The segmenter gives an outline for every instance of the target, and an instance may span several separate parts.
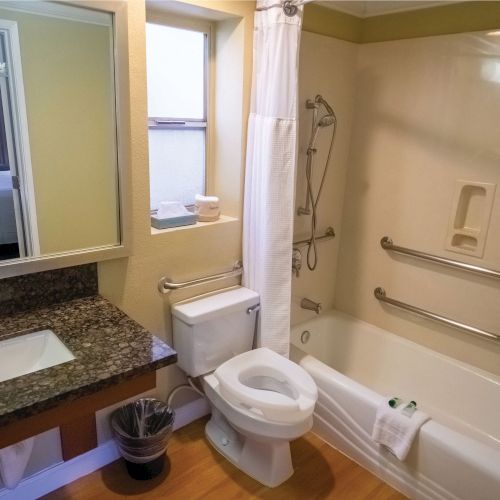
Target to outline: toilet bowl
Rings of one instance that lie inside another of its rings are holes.
[[[239,288],[172,307],[174,339],[174,346],[178,353],[179,365],[191,376],[202,376],[202,386],[212,408],[212,416],[206,427],[206,435],[211,444],[234,465],[263,484],[272,487],[279,485],[293,474],[289,442],[309,431],[312,426],[312,416],[317,397],[317,388],[310,375],[293,362],[265,347],[251,350],[255,321],[251,316],[259,299],[258,294],[245,288]]]

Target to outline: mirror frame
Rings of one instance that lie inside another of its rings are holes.
[[[131,242],[131,179],[130,156],[131,133],[130,122],[129,63],[128,34],[128,6],[126,0],[71,0],[57,3],[106,12],[113,14],[114,48],[113,46],[114,59],[117,141],[119,212],[119,222],[121,241],[119,245],[113,246],[97,247],[51,254],[45,256],[21,258],[4,261],[0,261],[0,279],[9,277],[107,260],[126,257],[130,255]]]

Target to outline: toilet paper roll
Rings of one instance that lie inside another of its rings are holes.
[[[219,198],[217,196],[213,196],[195,195],[195,212],[197,215],[199,221],[213,221],[217,220],[220,216]]]
[[[197,194],[195,197],[195,204],[199,206],[205,206],[218,207],[219,205],[219,198],[216,196],[208,196]]]

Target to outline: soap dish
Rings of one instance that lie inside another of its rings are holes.
[[[151,217],[151,225],[156,229],[165,229],[182,226],[191,225],[195,224],[197,220],[196,214],[188,214],[180,216],[167,218],[159,218],[153,214]]]

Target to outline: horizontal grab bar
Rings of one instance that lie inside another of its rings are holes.
[[[194,286],[210,282],[241,276],[243,272],[243,266],[240,260],[234,264],[232,271],[222,273],[208,276],[184,282],[176,283],[171,281],[167,276],[160,279],[158,287],[160,292],[163,294],[167,294],[171,291]]]
[[[334,227],[329,226],[325,231],[324,235],[321,236],[317,236],[315,239],[316,241],[334,238],[335,236],[335,232],[333,228]],[[310,242],[310,238],[307,239],[293,242],[293,246],[298,246],[311,243]]]
[[[379,287],[374,290],[374,296],[380,301],[391,305],[395,307],[409,312],[421,317],[435,321],[440,323],[466,332],[484,338],[491,340],[500,341],[500,335],[471,326],[451,319],[431,312],[399,301],[391,298],[387,297],[384,288]]]
[[[472,264],[468,264],[463,262],[450,259],[403,247],[395,245],[390,237],[385,236],[381,239],[380,243],[383,249],[404,255],[408,255],[414,257],[424,260],[436,263],[457,269],[475,273],[483,276],[500,279],[500,271],[482,267]]]

